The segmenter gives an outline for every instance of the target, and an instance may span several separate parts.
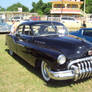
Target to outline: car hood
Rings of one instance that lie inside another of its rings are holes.
[[[78,57],[78,58],[88,51],[88,48],[92,47],[89,45],[92,45],[88,43],[81,39],[81,38],[74,36],[71,35],[63,36],[51,35],[53,36],[44,36],[35,38],[36,43],[39,43],[41,47],[42,46],[46,48],[51,49],[58,51],[62,54],[63,54],[68,58]]]

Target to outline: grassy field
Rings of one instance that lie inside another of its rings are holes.
[[[39,71],[37,71],[33,68],[23,60],[17,56],[13,57],[8,54],[8,49],[6,45],[5,47],[5,35],[0,35],[0,92],[92,92],[92,79],[88,79],[76,82],[70,81],[55,81],[49,84],[45,83],[42,79]]]

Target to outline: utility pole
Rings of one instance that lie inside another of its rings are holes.
[[[84,17],[85,19],[85,15],[86,5],[86,0],[84,0]]]

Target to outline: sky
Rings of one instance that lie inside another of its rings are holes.
[[[40,0],[0,0],[0,6],[4,8],[8,8],[7,7],[12,5],[13,4],[20,2],[22,4],[26,6],[30,9],[32,9],[32,2],[38,2]],[[47,2],[52,1],[54,0],[43,0],[43,2]]]

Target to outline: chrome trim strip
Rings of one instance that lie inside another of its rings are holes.
[[[86,78],[88,70],[87,68],[87,64],[88,63],[84,62],[85,66],[85,71],[86,73],[84,77]]]
[[[81,78],[81,73],[82,73],[81,71],[81,67],[79,63],[78,62],[78,67],[80,71],[79,72],[78,80],[79,79]]]
[[[91,64],[92,61],[90,61],[90,65],[92,68],[92,62]],[[90,75],[91,77],[92,70],[91,68]]]
[[[88,77],[90,77],[91,71],[91,65],[89,60],[88,62],[89,67],[88,70],[89,68],[89,73]]]
[[[80,59],[79,59],[72,61],[69,63],[68,68],[69,69],[71,65],[76,63],[83,62],[87,60],[92,60],[92,56],[89,57]]]
[[[81,78],[84,78],[85,74],[85,70],[84,65],[85,64],[81,63],[82,65],[82,69],[83,73]]]

